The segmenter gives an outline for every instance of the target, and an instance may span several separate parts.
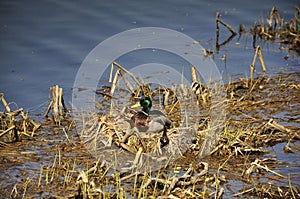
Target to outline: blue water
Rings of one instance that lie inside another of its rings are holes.
[[[156,0],[152,1],[62,1],[58,0],[54,1],[40,0],[42,1],[1,0],[0,8],[0,91],[5,93],[7,101],[16,103],[19,107],[23,107],[32,112],[40,112],[39,106],[47,102],[49,87],[58,84],[64,89],[64,94],[67,101],[71,101],[72,88],[77,71],[87,54],[98,44],[113,35],[129,29],[141,27],[160,27],[172,29],[183,33],[201,42],[202,47],[213,50],[215,42],[215,15],[218,10],[221,14],[221,19],[228,23],[237,31],[239,24],[243,24],[249,29],[254,21],[260,21],[265,18],[272,6],[276,6],[285,19],[290,19],[295,12],[294,7],[298,1],[245,1],[241,3],[237,1],[184,1],[174,0],[160,1]],[[253,56],[251,36],[245,35],[240,40],[240,44],[236,45],[239,36],[236,36],[230,44],[221,48],[220,53],[214,56],[214,60],[224,76],[238,75],[248,77],[249,66]],[[285,61],[283,58],[288,52],[278,50],[279,46],[268,43],[263,45],[263,53],[268,69],[272,72],[285,68],[290,68],[294,69],[299,67],[299,57]],[[220,42],[224,40],[229,36],[225,28],[221,28]],[[174,64],[170,59],[161,57],[163,62]],[[221,58],[225,53],[227,57],[226,67]],[[144,62],[148,61],[144,55]],[[131,61],[124,65],[130,65]],[[138,57],[143,60],[143,56]]]

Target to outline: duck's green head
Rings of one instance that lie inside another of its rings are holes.
[[[131,107],[133,108],[141,106],[143,107],[142,111],[148,114],[149,114],[150,110],[152,106],[152,102],[150,98],[148,97],[141,97],[139,103],[136,104]]]
[[[149,114],[150,110],[152,106],[152,102],[150,98],[148,97],[143,97],[140,99],[140,103],[143,108],[142,111],[143,111],[148,114]]]

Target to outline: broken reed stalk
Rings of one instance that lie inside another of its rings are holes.
[[[237,34],[234,30],[230,25],[226,23],[221,20],[220,19],[220,14],[221,13],[217,12],[216,16],[217,28],[218,32],[219,30],[219,23],[220,23],[226,27],[232,34],[232,35],[236,35]]]
[[[4,97],[4,94],[2,93],[0,93],[0,97],[3,105],[7,112],[11,112],[11,110],[9,106]]]
[[[55,85],[52,89],[53,98],[54,102],[53,105],[53,110],[54,120],[56,121],[60,120],[58,119],[60,115],[62,115],[61,97],[61,91],[62,89],[57,86],[59,85]]]
[[[237,34],[232,27],[228,24],[220,20],[220,14],[221,13],[217,12],[216,17],[216,51],[218,52],[220,47],[227,44],[228,43],[234,38]],[[223,25],[232,33],[231,36],[228,37],[227,40],[220,44],[219,43],[219,24],[222,24]]]
[[[117,82],[119,78],[120,70],[121,69],[118,69],[115,74],[112,84],[110,92],[110,95],[113,96],[114,92],[115,91]]]
[[[51,109],[53,102],[52,100],[51,100],[44,115],[44,117],[48,117],[48,115]]]
[[[117,74],[122,76],[123,79],[127,87],[130,91],[131,92],[133,93],[134,92],[133,88],[127,79],[122,71],[123,70],[125,72],[131,77],[136,81],[137,80],[133,78],[135,76],[127,70],[122,66],[116,62],[113,62],[111,65],[109,76],[109,81],[107,81],[111,83],[114,80],[112,80],[114,68],[114,64],[115,65],[119,68],[116,73],[115,75]],[[113,91],[111,94],[114,93]]]
[[[112,63],[111,66],[110,74],[109,79],[109,83],[113,82],[112,81],[112,77],[114,68],[114,63]]]
[[[29,124],[30,122],[33,126],[32,133],[31,132],[31,137],[33,137],[35,132],[41,125],[36,123],[35,121],[28,117],[28,114],[25,114],[23,110],[23,109],[22,107],[21,115],[24,120],[25,121],[29,121]]]
[[[51,109],[53,112],[53,118],[55,122],[56,123],[60,123],[60,122],[63,118],[65,112],[68,112],[68,110],[64,102],[63,97],[63,92],[61,87],[60,89],[58,85],[56,85],[50,88],[50,93],[52,93],[52,98],[48,107],[44,115],[44,117],[48,117],[48,115]]]
[[[17,126],[13,125],[11,126],[0,134],[0,137],[4,136],[4,135],[10,131],[13,131],[11,130],[15,129],[15,127]]]
[[[122,70],[130,76],[138,85],[139,86],[141,86],[142,85],[138,79],[129,71],[122,66],[116,62],[113,62],[114,65],[118,67],[118,68]]]
[[[262,56],[262,52],[260,46],[257,47],[258,50],[257,51],[259,59],[262,69],[263,72],[266,72],[266,67]]]
[[[134,90],[130,83],[127,79],[122,71],[120,69],[120,74],[122,77],[125,83],[125,84],[131,93],[134,93]]]
[[[250,65],[250,74],[251,86],[254,79],[255,66],[256,62],[257,56],[258,55],[261,66],[263,72],[266,72],[266,67],[262,56],[262,52],[260,47],[259,44],[256,48],[252,63]]]
[[[192,82],[196,82],[197,81],[196,70],[195,66],[192,66],[191,68]]]
[[[220,15],[217,11],[216,18],[216,51],[218,52],[220,47],[219,44],[219,23],[217,19],[218,19]]]
[[[121,70],[119,69],[118,69],[115,74],[111,87],[110,94],[110,96],[114,96],[113,95],[115,91],[117,82],[119,78],[119,75]],[[113,105],[113,101],[112,99],[114,98],[110,98],[110,103],[111,101],[110,106],[109,116],[110,115],[112,115]]]
[[[285,132],[290,133],[291,131],[291,130],[279,124],[275,121],[272,119],[270,119],[267,124],[272,127],[273,127],[282,132]]]
[[[286,177],[274,171],[269,169],[267,166],[263,166],[258,163],[260,162],[259,159],[256,159],[255,161],[250,164],[253,165],[261,169],[265,169],[264,170],[278,176],[282,178],[286,178]]]
[[[273,6],[270,12],[269,19],[267,19],[267,22],[270,27],[272,27],[273,22],[274,20],[274,28],[275,30],[278,23],[279,23],[281,18],[279,13],[277,9],[274,7]]]
[[[21,114],[24,113],[24,109],[22,108],[19,109],[12,112],[8,112],[7,115],[9,115],[11,117],[19,115],[21,112]]]

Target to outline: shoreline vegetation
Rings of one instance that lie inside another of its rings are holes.
[[[300,124],[299,120],[300,100],[300,72],[288,73],[279,73],[275,76],[268,76],[267,69],[260,46],[256,44],[258,40],[273,41],[283,44],[281,49],[295,52],[300,55],[299,4],[294,17],[288,21],[282,19],[277,8],[272,8],[265,22],[255,22],[249,32],[253,37],[253,61],[249,64],[250,78],[242,78],[211,89],[202,84],[195,68],[191,67],[191,84],[180,87],[186,95],[194,95],[193,102],[201,110],[200,114],[191,111],[182,115],[180,111],[185,106],[176,94],[176,89],[172,88],[151,87],[138,79],[117,62],[112,63],[109,84],[96,91],[98,113],[92,113],[90,120],[82,121],[82,131],[78,133],[78,125],[64,101],[62,88],[57,85],[50,88],[49,96],[50,100],[49,105],[44,114],[43,122],[37,123],[22,108],[13,111],[2,92],[0,97],[4,110],[0,112],[0,132],[1,168],[2,172],[11,172],[10,167],[18,169],[17,182],[12,179],[1,179],[0,187],[3,197],[10,198],[158,198],[229,198],[233,197],[260,198],[300,198],[299,172],[293,174],[280,172],[280,168],[289,167],[290,163],[281,161],[267,154],[274,153],[272,147],[283,146],[274,151],[289,155],[300,153],[299,143],[300,139]],[[126,143],[120,141],[125,134],[124,130],[116,125],[116,117],[113,113],[113,99],[121,96],[125,89],[133,102],[141,94],[152,98],[163,105],[165,114],[175,123],[166,131],[171,143],[180,132],[180,127],[190,125],[188,115],[195,115],[196,127],[195,136],[179,158],[171,161],[167,160],[160,169],[148,170],[136,169],[144,154],[161,154],[164,149],[175,150],[171,147],[161,145],[160,134],[150,137],[131,136]],[[115,145],[121,150],[132,154],[135,160],[129,169],[122,171],[114,168],[111,163],[96,157],[88,147],[100,139],[107,146]],[[241,36],[247,29],[241,24],[237,33],[229,24],[220,19],[220,13],[216,13],[216,48],[214,52],[204,49],[204,57],[217,53],[222,46],[230,42],[237,35]],[[221,107],[225,120],[217,132],[209,114],[217,107]],[[220,25],[225,26],[232,34],[226,41],[219,43]],[[27,161],[39,162],[42,166],[37,170],[17,167]],[[213,93],[220,92],[224,97],[219,102],[213,101]],[[40,162],[38,148],[44,153],[45,162]],[[262,73],[256,73],[255,66],[258,59]],[[124,82],[126,89],[117,87],[120,80]],[[129,83],[128,78],[132,79],[135,85]]]

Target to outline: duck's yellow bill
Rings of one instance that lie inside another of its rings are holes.
[[[137,103],[131,106],[131,108],[136,108],[141,106],[140,102]]]

